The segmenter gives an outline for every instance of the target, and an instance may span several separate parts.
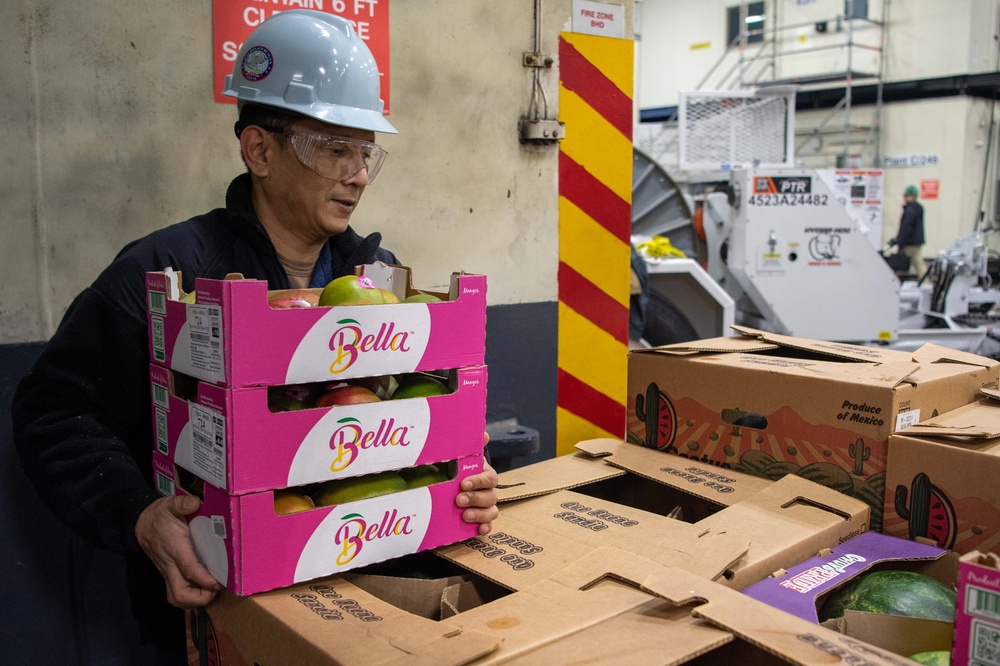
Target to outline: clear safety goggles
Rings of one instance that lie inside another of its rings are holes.
[[[362,140],[296,132],[260,125],[267,131],[289,137],[295,153],[301,163],[323,177],[339,181],[345,181],[354,177],[362,168],[367,170],[369,184],[374,181],[388,153],[380,145]]]

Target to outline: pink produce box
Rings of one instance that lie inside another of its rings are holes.
[[[953,653],[951,662],[953,666],[1000,665],[1000,557],[993,553],[982,554],[976,550],[960,557],[957,596],[957,606]]]
[[[464,540],[478,536],[478,525],[462,521],[462,509],[454,504],[462,479],[483,471],[485,458],[481,453],[456,460],[458,475],[451,480],[368,499],[278,516],[274,509],[274,490],[234,496],[206,484],[202,506],[189,520],[192,541],[198,557],[215,578],[236,595],[249,595]],[[174,468],[166,457],[154,452],[153,466],[157,488],[163,495],[186,494],[177,483]]]
[[[451,460],[482,452],[484,444],[487,376],[486,365],[452,370],[450,380],[452,394],[281,412],[269,411],[267,387],[228,389],[204,382],[197,383],[197,394],[190,401],[178,396],[174,389],[176,376],[169,369],[150,364],[156,450],[177,465],[214,486],[236,495]]]
[[[272,309],[267,302],[267,282],[236,277],[224,280],[196,279],[196,304],[180,303],[179,275],[171,270],[147,273],[147,298],[151,361],[208,382],[232,388],[266,385],[282,385],[481,365],[485,356],[486,276],[452,273],[449,294],[435,294],[447,300],[441,302],[380,305],[319,307],[296,309]],[[402,299],[413,292],[410,269],[378,263],[359,267],[360,274],[370,277],[376,286],[392,291]]]

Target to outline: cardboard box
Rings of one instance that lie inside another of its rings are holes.
[[[207,609],[207,620],[192,622],[194,643],[223,663],[372,665],[414,663],[444,665],[517,663],[544,664],[582,663],[619,664],[735,663],[751,665],[776,663],[813,664],[853,663],[874,665],[901,664],[905,661],[887,652],[787,614],[682,569],[670,568],[605,547],[526,589],[468,609],[438,623],[405,611],[339,577],[241,599],[225,592]]]
[[[872,530],[881,531],[888,440],[890,433],[974,401],[981,387],[996,388],[1000,377],[1000,364],[992,359],[928,344],[913,353],[788,337],[734,326],[744,335],[629,351],[628,438],[635,443],[774,480],[792,472],[867,502],[872,509]]]
[[[953,588],[958,574],[958,557],[955,553],[923,543],[904,540],[873,532],[868,532],[787,569],[744,589],[744,594],[808,621],[819,623],[821,607],[830,594],[858,576],[868,572],[886,569],[907,570],[927,575]],[[848,610],[842,618],[824,621],[825,626],[905,656],[927,651],[952,649],[953,622],[870,613]]]
[[[275,310],[267,305],[267,282],[259,280],[241,279],[213,280],[196,278],[197,304],[180,303],[179,277],[175,272],[147,272],[147,298],[151,361],[205,381],[232,388],[268,385],[283,385],[483,365],[485,354],[486,277],[454,272],[444,302],[367,306],[341,306]],[[402,298],[413,293],[409,268],[372,264],[360,267],[360,273]]]
[[[996,554],[974,551],[959,558],[958,597],[952,666],[1000,665],[1000,558]]]
[[[287,515],[275,514],[274,490],[233,496],[208,484],[203,484],[203,502],[198,512],[189,517],[191,538],[198,557],[215,578],[237,595],[249,595],[470,538],[478,534],[478,525],[463,522],[461,509],[454,504],[463,478],[483,471],[484,459],[481,448],[479,454],[458,459],[454,478],[444,482],[335,506],[322,507]],[[178,478],[178,469],[164,456],[153,451],[155,485],[163,495],[184,494],[184,481]]]
[[[889,445],[884,532],[903,538],[929,538],[942,547],[962,553],[973,551],[1000,553],[1000,401],[996,392],[984,391],[985,398],[980,401],[934,417],[892,436]]]
[[[268,409],[268,387],[228,389],[200,381],[189,401],[178,395],[174,372],[153,364],[150,369],[154,410],[155,450],[208,483],[236,495],[457,459],[482,452],[485,427],[487,374],[485,366],[458,369],[450,374],[452,394],[274,413]]]
[[[509,589],[522,590],[603,546],[612,546],[667,566],[676,566],[736,588],[761,580],[777,568],[799,561],[821,547],[834,545],[866,530],[869,516],[868,505],[796,476],[773,482],[611,439],[598,439],[578,443],[579,452],[502,473],[498,490],[501,512],[490,534],[435,550],[438,554]]]

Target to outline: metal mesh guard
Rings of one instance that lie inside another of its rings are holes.
[[[769,167],[794,165],[793,157],[787,154],[787,127],[789,112],[789,98],[785,96],[746,96],[702,95],[695,93],[681,97],[679,166],[683,169],[722,169],[756,166]]]

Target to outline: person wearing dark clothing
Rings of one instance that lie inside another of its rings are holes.
[[[165,228],[127,245],[91,285],[76,297],[34,366],[18,385],[12,404],[13,437],[25,470],[44,502],[77,532],[95,544],[125,554],[130,597],[143,642],[162,650],[171,662],[184,663],[183,609],[207,605],[222,588],[194,554],[186,517],[198,510],[201,501],[195,496],[162,497],[154,490],[151,457],[153,441],[144,274],[169,267],[182,272],[183,290],[193,292],[195,277],[222,279],[231,271],[267,281],[269,289],[321,287],[336,277],[353,273],[354,265],[379,261],[398,265],[397,256],[381,247],[378,232],[362,237],[348,223],[366,187],[374,180],[387,153],[374,143],[375,131],[396,132],[382,114],[377,68],[366,46],[345,19],[319,12],[290,9],[263,22],[245,42],[224,93],[239,99],[236,132],[247,171],[229,184],[225,207]],[[487,534],[496,515],[496,473],[487,464],[483,473],[465,479],[456,501],[466,521],[479,524],[480,534]],[[322,76],[323,71],[338,71],[339,77]]]
[[[908,185],[904,191],[904,205],[898,231],[895,237],[889,241],[889,245],[897,245],[900,253],[909,258],[911,270],[917,275],[918,279],[923,277],[925,268],[921,253],[925,240],[923,207],[917,202],[918,190],[914,185]]]

